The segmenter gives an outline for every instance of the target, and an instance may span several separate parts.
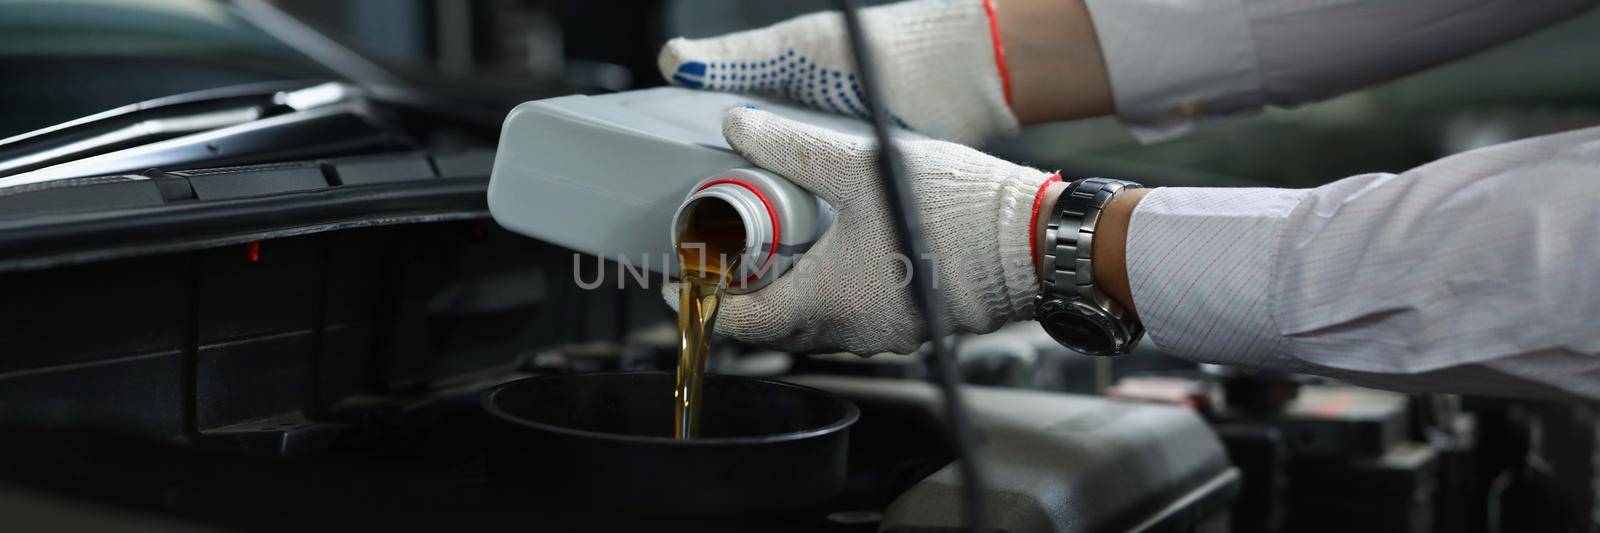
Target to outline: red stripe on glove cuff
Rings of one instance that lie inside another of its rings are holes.
[[[1000,80],[1002,84],[1003,95],[1008,108],[1013,105],[1011,81],[1006,63],[1003,42],[995,6],[994,0],[983,0],[984,7],[989,22],[995,59]]]
[[[1042,205],[1043,195],[1050,185],[1050,184],[1063,181],[1062,176],[1057,172],[1041,183],[1036,191],[1032,206],[1028,225],[1026,229],[1030,253],[1030,262],[1036,263],[1039,257],[1037,249],[1037,239],[1034,232],[1037,227],[1039,212]]]

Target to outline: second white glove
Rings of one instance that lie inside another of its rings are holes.
[[[861,16],[865,32],[880,63],[890,114],[900,125],[921,133],[973,145],[993,136],[1015,133],[1020,126],[1009,106],[1001,45],[992,30],[993,0],[916,0],[862,10]],[[659,54],[659,66],[665,78],[674,84],[711,90],[772,93],[826,111],[865,118],[868,112],[857,78],[842,15],[835,11],[803,16],[765,28],[706,39],[672,39]]]
[[[837,210],[834,224],[795,267],[764,289],[725,298],[717,325],[717,334],[797,352],[846,351],[864,355],[883,352],[910,353],[926,340],[926,331],[912,303],[906,274],[908,266],[897,241],[877,172],[876,142],[785,119],[761,110],[740,108],[727,111],[723,132],[730,145],[749,161],[783,176],[823,198]],[[933,256],[936,284],[947,304],[947,319],[958,332],[990,332],[1008,321],[1030,316],[1038,286],[1030,246],[1033,203],[1042,183],[1053,174],[1006,162],[970,148],[941,140],[900,141],[908,175]],[[665,297],[672,306],[678,302],[676,286],[668,286]]]

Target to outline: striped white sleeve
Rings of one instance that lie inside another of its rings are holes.
[[[1104,56],[1119,116],[1141,140],[1150,141],[1185,133],[1200,124],[1258,111],[1264,105],[1288,106],[1324,98],[1399,77],[1506,42],[1600,5],[1596,0],[1412,0],[1085,0]]]
[[[1197,361],[1323,374],[1365,384],[1407,390],[1600,399],[1600,263],[1600,127],[1485,148],[1449,157],[1404,173],[1361,175],[1309,190],[1161,188],[1141,201],[1130,222],[1127,266],[1135,304],[1153,342],[1174,355]]]

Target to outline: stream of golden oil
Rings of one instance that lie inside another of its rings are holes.
[[[714,330],[719,307],[733,273],[738,272],[738,259],[744,251],[745,229],[741,220],[731,206],[719,201],[702,201],[685,209],[684,216],[690,217],[679,236],[678,252],[682,276],[678,322],[679,334],[678,358],[674,394],[674,436],[678,439],[695,438],[700,432],[703,383],[708,361],[709,341]]]

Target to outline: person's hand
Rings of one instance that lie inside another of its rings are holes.
[[[1018,130],[1018,122],[1009,105],[1009,88],[995,31],[993,5],[986,0],[917,0],[862,10],[863,27],[879,62],[891,116],[903,126],[925,134],[969,144]],[[865,118],[869,111],[863,101],[842,15],[836,11],[803,16],[762,29],[697,40],[678,38],[665,43],[658,60],[663,76],[671,83],[693,88],[743,92],[766,92],[826,111]]]
[[[910,353],[925,340],[925,329],[912,302],[906,275],[910,262],[901,255],[878,176],[876,142],[785,119],[759,109],[737,108],[726,112],[723,135],[734,149],[752,163],[776,173],[820,196],[837,210],[833,225],[791,270],[760,291],[724,298],[715,333],[794,352],[847,351],[865,355],[883,352]],[[1029,243],[1034,234],[1030,224],[1035,195],[1052,174],[1006,162],[962,145],[934,140],[898,141],[933,256],[936,286],[946,301],[949,321],[958,332],[990,332],[1009,320],[1030,316],[1038,284]],[[677,285],[665,289],[666,302],[677,308]]]

